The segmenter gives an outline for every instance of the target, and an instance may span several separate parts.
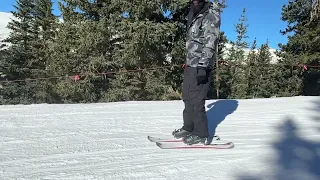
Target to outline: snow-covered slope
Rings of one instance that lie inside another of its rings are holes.
[[[105,179],[112,180],[133,179],[142,180],[146,179],[191,180],[242,180],[246,179],[307,180],[320,179],[320,97],[294,97],[285,98],[242,100],[210,100],[206,102],[209,120],[209,127],[212,131],[217,123],[216,131],[222,140],[230,140],[234,142],[236,148],[227,150],[190,149],[184,150],[167,150],[161,149],[146,139],[147,135],[156,135],[169,136],[173,129],[181,127],[183,105],[181,101],[156,102],[125,102],[98,104],[55,105],[30,105],[0,106],[0,179],[70,179],[74,180],[83,179]]]

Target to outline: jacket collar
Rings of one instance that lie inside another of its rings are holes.
[[[188,20],[187,29],[189,29],[191,27],[195,20],[199,18],[200,17],[204,16],[205,13],[207,13],[211,5],[211,3],[209,2],[205,2],[204,6],[199,12],[196,16],[193,17],[192,14],[191,10],[188,15]]]

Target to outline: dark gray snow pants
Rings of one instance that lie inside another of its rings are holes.
[[[194,67],[190,67],[186,66],[184,70],[184,76],[182,88],[182,98],[184,102],[185,106],[183,113],[183,126],[182,128],[193,133],[194,134],[201,137],[208,137],[208,125],[205,107],[205,100],[207,96],[210,87],[211,77],[211,69],[207,73],[207,79],[206,83],[198,85],[197,80],[197,69]]]

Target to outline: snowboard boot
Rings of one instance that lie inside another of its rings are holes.
[[[207,144],[206,140],[207,142],[207,138],[202,138],[196,135],[191,134],[189,135],[183,139],[183,141],[184,143],[189,145],[196,144],[201,144],[205,145]]]
[[[190,134],[191,132],[185,130],[181,128],[182,129],[174,130],[172,133],[172,134],[174,137],[174,138],[178,139],[183,138]]]

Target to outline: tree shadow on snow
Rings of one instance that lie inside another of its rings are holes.
[[[207,114],[208,124],[209,136],[208,141],[211,142],[216,132],[216,129],[219,124],[223,121],[224,121],[226,117],[234,112],[238,107],[238,101],[236,100],[218,100],[208,105],[207,106]]]
[[[273,148],[274,148],[277,155],[277,158],[275,162],[266,162],[274,164],[265,167],[270,167],[275,168],[273,172],[268,174],[260,173],[257,175],[241,175],[239,179],[242,180],[260,180],[264,179],[283,180],[316,180],[320,179],[320,142],[313,141],[302,138],[299,134],[299,129],[292,118],[288,118],[276,129],[281,132],[282,132],[277,143],[272,144]],[[311,109],[314,113],[311,114],[320,114],[320,101],[314,102],[315,108]],[[316,115],[311,118],[320,122],[320,116]],[[314,132],[319,131],[316,128]]]

